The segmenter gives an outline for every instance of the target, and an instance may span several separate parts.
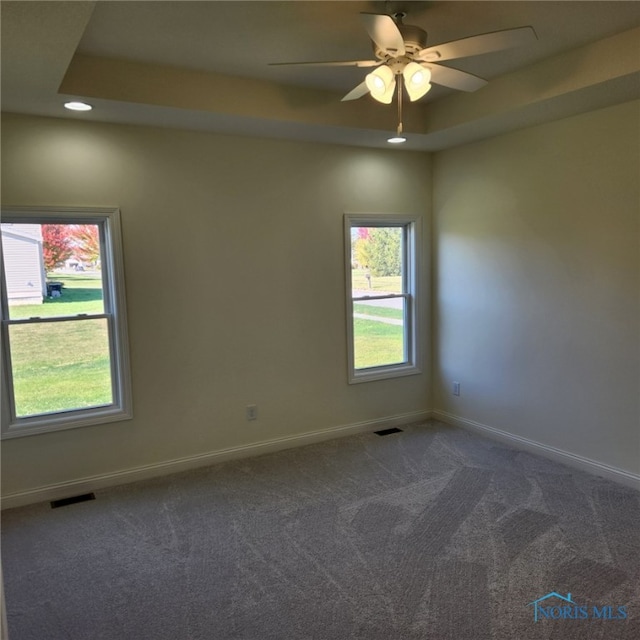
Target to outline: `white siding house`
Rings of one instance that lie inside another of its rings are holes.
[[[5,271],[5,282],[9,305],[28,304],[41,304],[46,296],[46,275],[44,267],[41,226],[37,224],[18,224],[2,223],[1,228],[3,258]]]

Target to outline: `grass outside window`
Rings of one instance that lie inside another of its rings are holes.
[[[52,323],[13,325],[10,329],[11,354],[16,415],[20,417],[74,409],[109,405],[113,399],[107,322],[103,319],[79,321],[70,320]],[[84,314],[98,314],[103,312],[102,280],[99,273],[95,275],[53,274],[51,279],[63,284],[61,297],[45,299],[42,304],[12,306],[9,311],[12,319],[37,317],[46,318]]]
[[[132,413],[120,214],[116,208],[2,207],[1,279],[2,378],[0,411],[3,438],[14,438],[129,419]]]
[[[402,326],[388,324],[378,321],[354,318],[354,360],[356,368],[360,369],[401,363],[404,359],[404,343],[403,336],[404,330]]]
[[[421,216],[407,214],[344,214],[346,291],[347,295],[347,358],[349,383],[359,383],[420,373],[418,336],[417,301],[419,262],[418,250],[420,246]]]

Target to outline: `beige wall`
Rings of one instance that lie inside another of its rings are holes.
[[[631,472],[640,473],[640,236],[639,231],[640,115],[638,102],[631,102],[436,154],[434,160],[434,352],[433,408]],[[461,397],[453,398],[450,385],[454,379],[461,382]]]
[[[120,206],[122,210],[134,395],[135,420],[7,441],[2,444],[3,495],[249,444],[386,417],[434,409],[635,473],[640,472],[640,384],[639,105],[635,101],[436,154],[432,165],[428,155],[15,116],[3,117],[2,198],[4,204]],[[425,214],[425,281],[434,258],[433,331],[424,324],[425,343],[431,335],[433,380],[427,375],[349,386],[346,382],[342,217],[344,211],[418,212]],[[259,405],[259,421],[248,424],[243,413],[248,403]],[[433,183],[433,256],[428,252]],[[462,396],[451,396],[451,381],[461,381]]]
[[[430,158],[424,154],[330,146],[8,115],[2,123],[2,204],[120,206],[122,215],[135,417],[130,421],[4,441],[2,447],[3,495],[248,444],[429,409],[430,382],[427,374],[367,384],[347,385],[342,217],[344,212],[413,212],[425,215],[424,244],[429,247]],[[245,421],[245,405],[258,404],[259,421]],[[425,318],[428,277],[425,273],[423,295]],[[426,362],[429,326],[423,326]]]

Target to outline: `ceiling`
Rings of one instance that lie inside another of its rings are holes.
[[[455,60],[445,64],[490,79],[489,85],[474,93],[462,93],[436,86],[424,99],[405,108],[406,149],[437,150],[522,127],[640,97],[640,2],[499,2],[225,1],[29,2],[2,0],[2,111],[58,117],[150,125],[368,146],[384,146],[397,121],[396,105],[384,106],[367,97],[343,104],[339,99],[363,80],[367,70],[349,67],[313,68],[268,66],[268,62],[372,59],[371,43],[357,14],[407,12],[405,23],[419,25],[429,33],[429,45],[483,33],[529,25],[537,31],[538,42],[517,49]],[[85,99],[95,107],[92,112],[79,114],[66,111],[61,104],[71,98]]]

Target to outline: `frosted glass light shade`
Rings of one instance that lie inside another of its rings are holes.
[[[405,86],[411,102],[417,100],[424,96],[431,88],[430,80],[431,76],[430,70],[415,62],[411,62],[403,69],[403,74],[405,81]]]
[[[372,97],[381,103],[390,104],[393,98],[393,95],[396,84],[393,71],[388,66],[384,65],[377,68],[366,76],[365,81],[367,87]]]

